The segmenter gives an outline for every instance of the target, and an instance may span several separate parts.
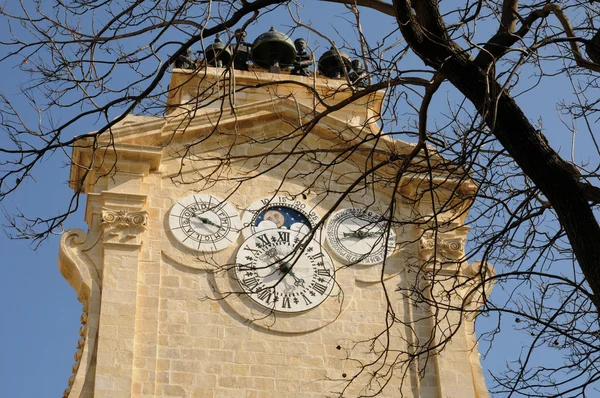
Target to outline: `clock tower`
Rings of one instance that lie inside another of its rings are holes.
[[[481,281],[487,265],[466,263],[464,249],[468,227],[463,225],[474,185],[459,172],[424,165],[443,163],[430,147],[427,160],[418,146],[395,139],[381,132],[378,121],[384,95],[326,71],[313,77],[303,65],[290,75],[278,61],[269,68],[228,69],[220,67],[213,50],[212,66],[173,68],[165,116],[126,116],[96,140],[84,139],[74,151],[70,177],[72,189],[87,195],[86,217],[88,231],[70,230],[62,236],[59,258],[60,270],[77,293],[83,307],[81,335],[65,397],[391,397],[487,397],[472,323],[483,294],[491,288]]]

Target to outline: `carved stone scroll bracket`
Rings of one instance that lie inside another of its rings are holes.
[[[78,396],[78,394],[83,388],[83,384],[85,380],[85,374],[89,364],[90,356],[89,344],[88,331],[89,307],[89,302],[85,296],[82,295],[78,298],[82,305],[83,312],[80,318],[81,324],[82,325],[79,330],[79,335],[80,337],[77,343],[77,349],[74,355],[74,363],[71,369],[72,373],[68,380],[68,386],[63,393],[63,398],[69,397],[72,392],[75,391],[73,396]],[[82,373],[79,377],[79,369],[82,368]],[[94,343],[95,338],[91,341]]]
[[[101,286],[100,273],[97,267],[84,252],[90,250],[90,237],[93,242],[97,241],[95,237],[86,235],[82,230],[74,229],[64,233],[61,239],[59,254],[59,269],[61,273],[76,292],[79,300],[82,304],[81,327],[79,331],[80,338],[77,343],[77,349],[74,356],[75,362],[72,368],[73,375],[68,379],[68,386],[63,393],[63,397],[80,397],[85,387],[85,384],[95,348],[98,330],[100,307]]]
[[[141,245],[141,233],[145,231],[148,219],[148,213],[145,211],[130,211],[122,210],[102,209],[102,216],[103,242],[108,243],[126,245]]]

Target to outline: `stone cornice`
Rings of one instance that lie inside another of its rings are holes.
[[[72,189],[84,193],[90,193],[90,186],[94,184],[98,175],[109,175],[120,172],[135,173],[143,175],[147,175],[152,171],[157,170],[161,163],[163,149],[151,146],[119,143],[110,143],[108,147],[94,148],[90,143],[91,139],[87,139],[80,142],[73,150],[69,184]]]

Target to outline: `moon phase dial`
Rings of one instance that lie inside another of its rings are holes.
[[[388,231],[388,222],[382,215],[365,209],[347,208],[335,212],[330,218],[326,228],[327,242],[332,251],[348,264],[356,264],[369,265],[381,263],[392,254],[395,248],[396,236],[392,229]]]
[[[206,252],[215,252],[226,248],[236,241],[241,229],[241,223],[239,215],[233,206],[217,196],[205,194],[194,194],[186,197],[178,201],[171,209],[169,216],[169,225],[172,233],[182,244],[194,250]]]
[[[316,212],[307,204],[302,201],[283,196],[270,196],[256,201],[250,205],[243,215],[242,222],[244,226],[243,234],[245,239],[259,231],[283,228],[307,234],[316,226],[320,219]]]
[[[335,283],[333,262],[329,256],[315,239],[309,240],[307,236],[301,232],[283,228],[260,230],[245,240],[237,252],[235,269],[236,277],[243,291],[253,300],[264,307],[275,311],[292,313],[305,311],[315,307],[324,301],[329,295]]]

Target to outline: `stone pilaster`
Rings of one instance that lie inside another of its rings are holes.
[[[100,327],[98,335],[95,389],[94,394],[95,398],[106,397],[130,397],[133,380],[137,293],[140,252],[143,242],[143,236],[147,222],[147,214],[143,209],[146,199],[144,195],[105,192],[101,195],[103,207],[102,212],[102,240],[104,259],[102,297],[100,312]]]
[[[475,312],[481,303],[477,301],[482,293],[481,279],[468,265],[464,257],[464,247],[469,227],[455,223],[449,223],[436,229],[419,229],[418,252],[422,266],[423,286],[420,288],[430,305],[423,307],[424,319],[428,319],[429,326],[424,329],[426,333],[422,338],[431,338],[432,355],[421,384],[424,395],[469,398],[485,398],[490,396],[484,386],[481,368],[473,368],[473,359],[477,356],[476,364],[479,365],[476,337],[474,327]]]

